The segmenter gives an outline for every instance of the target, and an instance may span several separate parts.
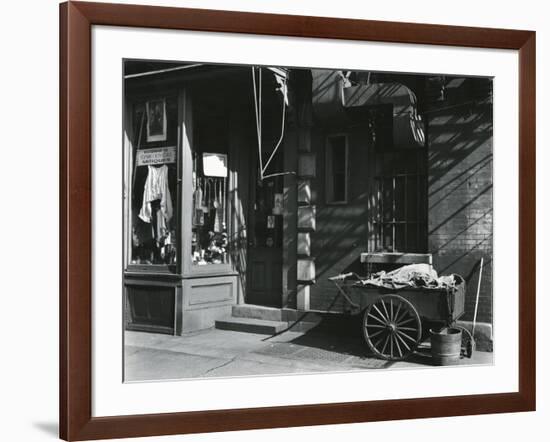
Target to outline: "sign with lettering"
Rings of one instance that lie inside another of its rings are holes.
[[[147,149],[142,149],[137,151],[137,166],[152,165],[156,165],[172,163],[176,163],[176,146],[172,146],[168,147],[157,148]]]

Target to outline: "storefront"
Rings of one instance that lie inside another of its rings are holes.
[[[255,102],[261,107],[263,143],[270,144],[281,135],[281,116],[283,97],[276,75],[268,70],[262,74],[254,72],[259,88],[255,101],[251,89],[251,68],[195,65],[173,66],[161,63],[127,62],[125,83],[126,97],[124,142],[125,168],[125,255],[126,329],[179,334],[212,326],[215,319],[231,314],[231,305],[245,301],[265,305],[281,307],[283,223],[283,176],[275,176],[266,182],[258,177],[258,145]],[[270,168],[280,166],[283,149],[269,161],[273,149],[261,153]]]

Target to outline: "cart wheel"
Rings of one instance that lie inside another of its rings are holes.
[[[475,350],[475,341],[471,333],[467,328],[460,326],[455,326],[462,331],[462,335],[461,354],[468,358],[471,358],[474,350]]]
[[[421,338],[422,332],[420,316],[413,305],[408,300],[398,295],[392,294],[381,296],[372,304],[368,306],[364,314],[363,325],[364,337],[369,347],[378,357],[388,360],[403,360],[415,350]]]

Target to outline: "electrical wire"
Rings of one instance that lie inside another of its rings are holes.
[[[262,111],[259,108],[257,93],[256,81],[255,68],[256,67],[252,66],[253,91],[254,97],[254,104],[256,120],[256,124],[258,144],[258,151],[260,167],[260,177],[263,181],[263,170],[261,140],[261,128],[259,118],[259,113]]]
[[[263,180],[266,178],[291,174],[295,174],[295,172],[282,172],[265,175],[267,169],[279,148],[282,142],[284,137],[286,114],[286,101],[284,95],[282,102],[282,110],[281,131],[279,139],[265,165],[263,165],[262,152],[262,126],[261,116],[262,108],[262,87],[261,66],[259,69],[258,87],[256,84],[255,66],[252,66],[253,91],[254,95],[254,103],[256,122],[258,144],[258,148],[260,179]]]
[[[266,171],[270,163],[278,149],[283,139],[284,135],[285,124],[286,108],[286,101],[283,96],[282,105],[282,113],[281,132],[280,137],[270,156],[263,169],[262,174]]]

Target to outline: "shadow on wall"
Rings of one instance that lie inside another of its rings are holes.
[[[473,168],[481,164],[485,165],[492,160],[492,137],[493,133],[492,118],[492,103],[479,105],[474,109],[472,105],[454,108],[447,111],[444,109],[431,115],[429,119],[429,150],[428,159],[430,174],[428,181],[430,189],[430,195],[449,185],[451,181],[445,181],[436,186],[437,182],[448,176],[449,172],[462,164],[473,153],[481,148],[486,154],[468,163],[468,169]],[[460,179],[463,173],[453,174],[453,180]]]
[[[467,287],[465,320],[472,320],[479,276],[480,259],[484,257],[477,321],[492,323],[492,276],[493,220],[492,137],[493,133],[491,99],[475,104],[470,102],[463,106],[452,106],[429,112],[428,127],[429,153],[428,158],[429,169],[428,186],[428,220],[429,250],[434,254],[434,266],[440,274],[458,273],[466,279]]]
[[[366,218],[366,201],[361,200],[361,204],[351,206],[344,209],[327,206],[323,207],[317,212],[318,228],[313,235],[313,255],[316,259],[316,282],[311,288],[311,308],[329,311],[339,311],[343,306],[341,297],[338,297],[334,284],[327,279],[338,274],[352,271],[358,273],[363,273],[359,260],[360,253],[366,250],[367,227]]]
[[[348,210],[342,213],[333,211],[329,214],[322,210],[318,211],[319,226],[318,230],[314,234],[314,254],[317,258],[316,275],[318,279],[327,278],[333,276],[332,272],[340,272],[345,271],[350,264],[350,259],[345,259],[351,253],[358,248],[365,252],[367,228],[365,220],[365,209],[360,207],[358,216],[350,215]],[[359,255],[353,255],[355,260]],[[339,263],[344,260],[345,262]]]

